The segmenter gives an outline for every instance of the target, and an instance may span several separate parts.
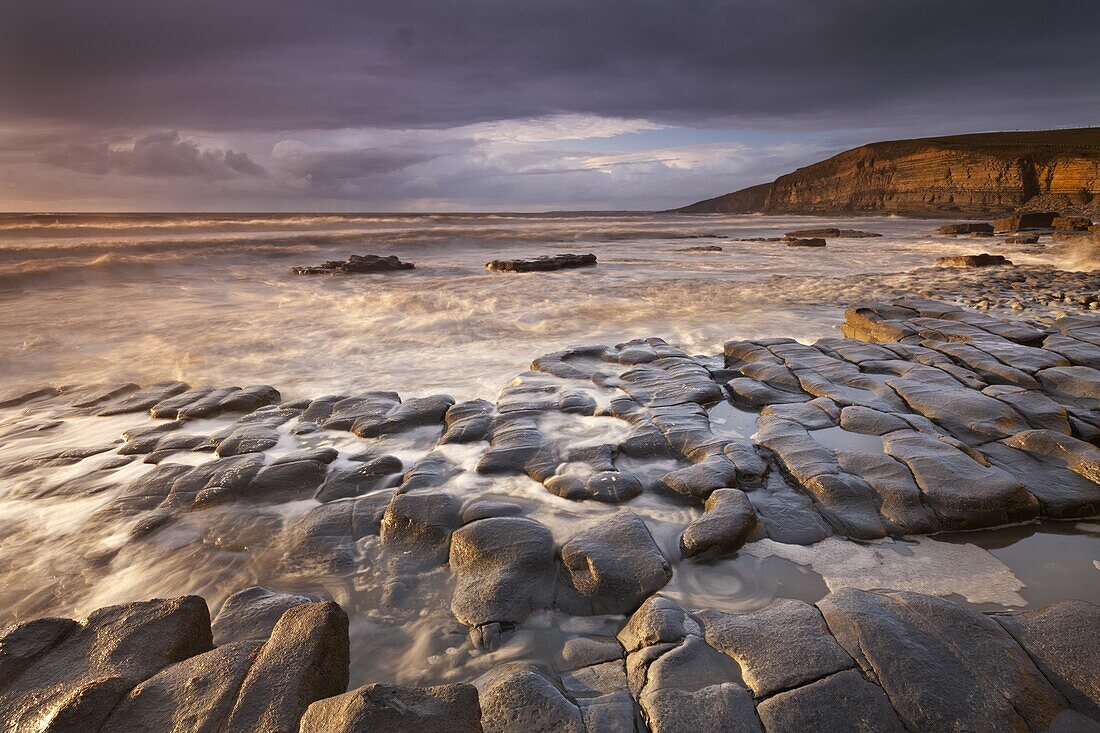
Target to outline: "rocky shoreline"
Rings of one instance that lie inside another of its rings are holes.
[[[810,545],[831,538],[861,542],[1053,519],[1085,519],[1100,516],[1100,320],[1083,314],[1041,319],[999,318],[930,299],[852,303],[839,337],[805,345],[789,339],[731,340],[720,355],[692,356],[654,337],[620,344],[576,346],[539,357],[492,401],[376,392],[285,401],[273,387],[195,387],[182,383],[39,388],[0,403],[20,415],[0,437],[47,433],[66,421],[134,420],[119,441],[60,450],[0,464],[3,478],[94,462],[98,481],[28,484],[20,500],[43,505],[93,492],[104,498],[76,531],[126,536],[126,547],[150,546],[187,523],[218,524],[218,537],[276,537],[282,565],[301,578],[350,577],[370,564],[381,603],[415,604],[418,585],[428,574],[447,578],[451,614],[481,654],[501,648],[539,612],[598,622],[611,633],[583,633],[561,645],[558,664],[501,663],[462,684],[426,688],[373,684],[348,692],[348,617],[338,603],[253,587],[227,599],[213,621],[202,598],[184,597],[102,608],[80,622],[52,617],[23,622],[0,635],[0,712],[20,730],[484,730],[489,731],[1080,730],[1100,730],[1100,607],[1074,601],[1026,612],[984,614],[922,594],[840,588],[814,604],[788,599],[746,614],[682,606],[661,593],[676,573],[760,542]],[[491,482],[520,479],[534,490],[610,512],[560,538],[520,502],[502,501]],[[680,527],[675,550],[656,536],[636,503],[649,497],[702,509]],[[306,512],[282,529],[267,523],[265,510],[293,502]],[[368,442],[353,455],[319,440],[342,435]],[[489,490],[471,490],[474,475],[488,481]],[[113,557],[101,552],[87,561],[102,565]],[[752,427],[731,432],[730,420]]]

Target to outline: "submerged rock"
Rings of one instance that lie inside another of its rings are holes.
[[[788,247],[826,247],[827,243],[825,239],[817,237],[807,238],[796,238],[792,237],[785,240]]]

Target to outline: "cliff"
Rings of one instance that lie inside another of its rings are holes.
[[[949,212],[980,215],[1003,213],[1027,208],[1032,200],[1071,211],[1093,209],[1100,200],[1100,128],[977,134],[872,143],[845,152],[780,177],[770,184],[763,184],[678,209],[685,213],[889,213],[927,215]]]

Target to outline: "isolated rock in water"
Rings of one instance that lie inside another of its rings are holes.
[[[1024,234],[1008,236],[1004,240],[1006,244],[1036,244],[1039,240],[1039,234],[1035,233],[1030,234]]]
[[[824,227],[826,228],[805,229],[788,232],[784,235],[784,239],[827,238],[870,238],[881,237],[883,234],[852,229],[844,229],[833,227]]]
[[[1026,229],[1040,229],[1051,228],[1055,219],[1060,215],[1055,212],[1030,212],[1032,213],[1017,214],[996,220],[993,225],[996,232],[1015,232]]]
[[[311,704],[302,718],[300,730],[304,733],[357,733],[361,732],[414,733],[481,733],[481,712],[476,688],[467,684],[459,684],[417,688],[383,684],[371,684],[334,697],[323,699]]]
[[[233,594],[226,599],[211,625],[214,643],[220,645],[232,642],[250,640],[266,640],[284,613],[291,608],[312,601],[308,597],[270,590],[261,586],[253,586]]]
[[[487,263],[486,267],[490,270],[501,272],[523,272],[546,271],[592,266],[597,264],[596,254],[576,254],[568,253],[556,255],[545,255],[533,259],[495,260]]]
[[[632,612],[645,598],[665,585],[672,577],[671,567],[660,551],[642,520],[632,512],[621,511],[569,540],[560,550],[567,592],[559,595],[559,603],[592,614],[622,614]],[[577,598],[573,599],[568,591],[575,591]]]
[[[696,246],[677,249],[676,251],[685,253],[698,252],[723,252],[723,247],[715,245],[702,245],[700,246]]]
[[[133,603],[97,609],[81,622],[31,622],[8,629],[0,640],[0,669],[5,674],[0,692],[0,718],[12,727],[40,730],[99,730],[114,707],[131,689],[169,665],[212,649],[208,608],[202,598],[189,596]],[[9,648],[16,652],[18,661],[13,660]]]
[[[703,515],[691,522],[685,529],[680,538],[681,553],[685,557],[715,557],[736,552],[746,541],[758,524],[752,505],[742,490],[723,488],[715,491],[707,499]]]
[[[826,247],[826,240],[822,238],[790,238],[785,240],[788,247]]]
[[[347,261],[328,261],[317,266],[292,268],[293,274],[308,275],[346,273],[372,273],[414,269],[414,264],[400,261],[395,255],[386,256],[368,255],[351,255]]]
[[[521,663],[512,663],[499,666],[479,685],[483,729],[489,733],[586,733],[579,708],[566,696],[555,674],[545,667]]]
[[[942,267],[981,267],[1001,265],[1012,265],[1013,263],[1002,255],[994,255],[984,253],[976,255],[972,255],[950,256],[937,258],[935,264]]]
[[[451,605],[452,612],[459,621],[474,628],[492,624],[508,627],[521,623],[536,608],[548,606],[551,601],[554,575],[554,544],[550,531],[538,522],[519,517],[498,517],[478,520],[464,526],[455,532],[451,539],[449,564],[457,579]]]
[[[938,233],[948,235],[975,234],[984,235],[991,235],[995,232],[993,225],[989,223],[975,223],[963,223],[944,225],[937,229]]]
[[[227,721],[226,730],[268,731],[282,733],[293,733],[298,730],[301,716],[313,701],[341,694],[346,690],[349,678],[349,651],[348,618],[340,606],[332,602],[313,602],[295,606],[285,612],[258,653],[242,684],[236,703]]]

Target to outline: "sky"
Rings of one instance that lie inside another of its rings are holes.
[[[1096,51],[1100,4],[1094,0],[695,0],[102,0],[0,0],[0,211],[502,211],[665,209],[750,186],[867,141],[979,131],[1100,125],[1100,55]]]

